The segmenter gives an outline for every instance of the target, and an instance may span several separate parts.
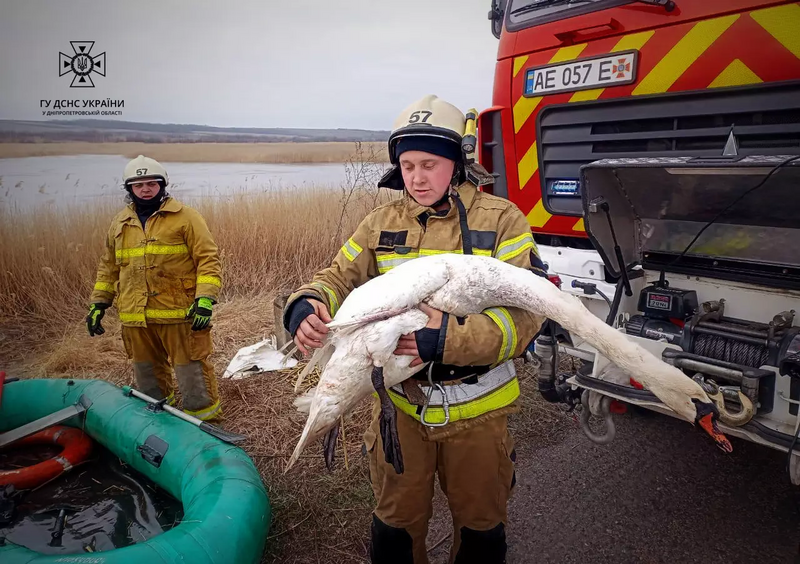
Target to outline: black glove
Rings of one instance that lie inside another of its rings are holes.
[[[210,323],[212,315],[212,307],[213,303],[211,299],[206,297],[198,297],[190,308],[185,319],[192,319],[192,330],[197,331],[205,329]]]
[[[420,359],[425,362],[435,361],[441,329],[434,329],[426,327],[415,332],[415,338]]]
[[[288,322],[285,327],[293,339],[301,323],[310,315],[314,313],[314,308],[310,302],[306,299],[298,299],[291,307],[290,311],[288,313]]]
[[[101,321],[104,315],[104,311],[110,304],[98,303],[90,304],[89,313],[86,318],[87,328],[90,336],[105,334],[105,329],[101,326]]]

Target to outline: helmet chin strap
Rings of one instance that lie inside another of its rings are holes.
[[[437,201],[428,207],[435,208],[446,203],[451,193],[457,185],[460,174],[460,163],[456,163],[450,182],[442,197]]]
[[[430,207],[435,209],[436,208],[444,204],[448,201],[452,187],[452,185],[450,185],[439,200],[429,206]]]

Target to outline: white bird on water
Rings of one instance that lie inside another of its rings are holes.
[[[397,472],[402,472],[402,459],[394,423],[395,409],[384,389],[398,384],[420,370],[419,366],[409,367],[413,357],[393,355],[401,336],[425,327],[429,317],[416,307],[422,303],[456,316],[476,314],[492,307],[517,307],[551,319],[588,342],[630,376],[635,378],[683,419],[693,424],[700,423],[722,449],[731,452],[730,441],[715,427],[719,411],[700,385],[676,368],[664,362],[596,317],[575,297],[563,292],[546,279],[526,270],[489,257],[471,255],[439,254],[409,261],[353,290],[328,326],[330,331],[322,348],[318,349],[297,381],[296,391],[304,376],[317,364],[324,366],[318,385],[296,400],[297,409],[309,412],[305,427],[286,468],[290,469],[307,445],[330,431],[324,442],[326,461],[332,462],[338,420],[377,389],[381,400],[381,428],[387,461],[393,463]]]

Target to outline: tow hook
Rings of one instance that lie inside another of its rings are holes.
[[[720,386],[712,379],[708,379],[703,382],[701,378],[695,377],[710,399],[716,406],[719,412],[719,420],[723,423],[732,427],[739,427],[744,425],[752,419],[755,413],[755,409],[752,402],[739,388],[731,386]],[[736,398],[739,402],[742,408],[737,412],[732,412],[728,410],[725,404],[725,400],[726,396],[731,399]]]
[[[608,444],[615,439],[616,429],[610,409],[612,398],[608,396],[604,396],[600,399],[598,408],[599,412],[598,416],[604,418],[605,428],[605,434],[597,434],[590,428],[589,419],[592,414],[590,404],[590,394],[598,394],[587,389],[582,392],[581,399],[581,403],[582,407],[579,419],[581,429],[586,436],[594,443],[602,445]]]

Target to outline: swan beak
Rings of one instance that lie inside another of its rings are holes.
[[[715,420],[714,421],[713,413],[710,412],[699,419],[698,422],[703,429],[709,434],[719,448],[728,453],[732,452],[733,448],[729,440],[719,429]]]
[[[692,401],[696,404],[697,416],[695,420],[700,426],[714,441],[719,448],[727,453],[733,452],[733,447],[729,440],[720,430],[716,421],[719,413],[716,407],[713,403],[706,403],[695,400]]]

